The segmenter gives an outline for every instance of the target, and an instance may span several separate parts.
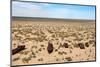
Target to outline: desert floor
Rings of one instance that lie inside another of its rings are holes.
[[[58,22],[60,23],[52,22],[53,23],[47,22],[40,22],[28,21],[30,22],[22,21],[13,21],[12,24],[12,49],[16,48],[19,45],[25,45],[26,49],[14,55],[12,55],[12,65],[22,65],[37,64],[41,64],[56,63],[71,62],[88,61],[95,61],[95,46],[96,48],[95,39],[95,22],[81,22],[81,21],[77,23],[78,22],[69,22],[63,23]],[[48,43],[51,43],[53,45],[52,48],[53,49],[51,53],[48,52]]]

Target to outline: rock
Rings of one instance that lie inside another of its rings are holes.
[[[63,47],[68,48],[68,43],[64,43],[63,46]]]
[[[53,49],[53,44],[49,42],[48,43],[47,50],[50,55],[52,53],[54,48]]]
[[[86,47],[89,47],[89,45],[87,41],[85,44]]]
[[[81,49],[85,49],[85,47],[83,43],[78,43],[78,45],[80,48]]]
[[[25,49],[25,45],[20,45],[22,46],[19,46],[16,48],[12,50],[12,55],[13,55],[20,52],[21,51]]]

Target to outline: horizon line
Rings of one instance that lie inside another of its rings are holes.
[[[73,21],[71,20],[76,21],[74,20],[79,21],[96,21],[96,19],[78,19],[66,18],[55,18],[43,17],[27,17],[19,16],[21,17],[17,16],[12,16],[12,19],[34,19],[32,20],[36,19],[40,19],[51,20],[69,20]]]

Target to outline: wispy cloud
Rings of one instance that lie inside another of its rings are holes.
[[[12,15],[15,16],[31,17],[41,17],[56,18],[63,18],[67,19],[65,18],[74,19],[95,19],[95,7],[91,6],[83,6],[69,5],[54,4],[40,3],[36,3],[22,2],[17,2],[13,1],[12,6]]]

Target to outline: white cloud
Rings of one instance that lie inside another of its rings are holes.
[[[68,6],[67,5],[65,6],[59,6],[59,9],[57,5],[46,4],[40,3],[36,4],[38,3],[34,3],[20,2],[13,2],[12,11],[12,15],[15,16],[31,17],[42,17],[57,18],[67,18],[82,19],[89,19],[94,18],[90,16],[93,16],[92,11],[91,14],[88,10],[88,12],[84,11],[80,11],[80,8],[82,8],[82,7],[78,7],[79,10],[77,10],[75,6],[70,6],[72,5]]]
[[[20,2],[22,3],[18,2],[20,3],[16,2],[13,2],[12,11],[12,15],[15,16],[26,16],[30,17],[37,16],[42,16],[46,14],[46,11],[40,6],[42,5],[38,5],[27,3]]]

